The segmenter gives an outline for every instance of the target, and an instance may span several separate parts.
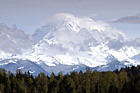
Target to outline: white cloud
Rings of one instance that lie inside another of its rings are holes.
[[[54,15],[47,24],[43,26],[36,32],[34,33],[36,34],[35,38],[37,38],[41,36],[41,41],[34,47],[32,55],[38,56],[33,58],[37,58],[37,60],[42,60],[44,59],[40,59],[38,55],[41,54],[44,58],[48,56],[53,56],[53,58],[61,63],[68,64],[79,64],[76,62],[80,62],[89,66],[94,66],[98,65],[105,64],[105,59],[108,55],[112,55],[116,57],[119,61],[127,60],[131,57],[138,54],[140,52],[138,44],[139,40],[127,41],[124,33],[116,29],[112,28],[109,24],[102,21],[94,20],[88,17],[81,17],[75,16],[71,14],[61,13]],[[66,61],[60,58],[67,58],[70,59]],[[136,46],[138,47],[136,49],[135,45]],[[46,61],[46,59],[43,60]]]
[[[31,36],[27,35],[21,30],[17,29],[15,25],[14,24],[12,28],[11,28],[4,24],[0,24],[0,42],[1,40],[0,45],[0,50],[10,53],[14,54],[21,53],[23,50],[24,49],[30,48],[33,44],[33,40]]]

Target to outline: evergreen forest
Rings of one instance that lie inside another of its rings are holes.
[[[16,74],[11,73],[11,72],[1,68],[0,71],[0,93],[140,93],[140,66],[135,67],[135,66],[130,67],[123,68],[120,70],[116,70],[112,72],[111,71],[99,72],[95,70],[93,71],[87,67],[86,72],[81,72],[83,71],[76,72],[74,71],[69,74],[62,75],[64,74],[61,72],[57,75],[56,75],[52,72],[50,76],[48,76],[43,73],[38,74],[38,76],[33,76],[29,71],[24,73],[23,74],[21,70],[17,70],[16,73]]]

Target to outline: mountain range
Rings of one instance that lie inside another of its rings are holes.
[[[61,71],[64,73],[69,73],[72,71],[81,71],[79,70],[85,71],[87,67],[94,70],[103,71],[108,71],[108,70],[112,71],[116,69],[121,69],[121,67],[136,65],[138,65],[140,61],[140,37],[133,40],[127,40],[127,39],[124,33],[112,27],[107,23],[100,20],[94,20],[87,17],[75,16],[71,14],[63,13],[58,13],[53,16],[47,23],[40,27],[31,35],[26,35],[23,31],[18,29],[14,24],[12,28],[10,28],[4,24],[0,24],[0,38],[1,42],[0,47],[0,67],[11,71],[15,74],[16,69],[20,69],[24,72],[29,70],[32,74],[36,75],[41,72],[43,72],[48,75],[53,71],[56,75]]]

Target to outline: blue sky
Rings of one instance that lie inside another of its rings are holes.
[[[126,23],[110,23],[111,21],[116,20],[123,17],[128,16],[134,16],[140,13],[140,0],[0,0],[0,22],[3,23],[7,24],[9,26],[13,26],[11,25],[16,24],[17,26],[17,28],[22,29],[25,33],[30,34],[31,34],[34,32],[36,28],[43,24],[43,23],[48,21],[50,17],[57,13],[69,13],[80,16],[88,16],[92,17],[93,15],[93,18],[105,21],[105,22],[109,22],[112,26],[119,29],[124,32],[129,39],[139,37],[140,33],[140,24]],[[95,16],[96,14],[96,18]]]

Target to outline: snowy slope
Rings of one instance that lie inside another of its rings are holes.
[[[28,60],[24,60],[14,59],[5,59],[7,60],[0,61],[0,68],[4,68],[5,69],[8,71],[10,71],[14,73],[15,74],[17,69],[21,69],[23,73],[26,72],[30,71],[30,73],[34,74],[32,75],[37,75],[42,72],[43,72],[48,75],[51,74],[46,71],[40,66],[36,64],[35,63]]]
[[[52,72],[57,75],[58,75],[60,71],[64,73],[62,74],[66,74],[69,73],[73,71],[77,71],[79,72],[80,70],[84,72],[85,72],[87,68],[89,68],[93,70],[104,71],[112,71],[117,69],[120,70],[120,68],[126,67],[127,66],[123,63],[128,63],[130,67],[133,64],[129,64],[131,63],[126,61],[122,62],[115,60],[113,60],[105,65],[101,65],[96,67],[89,67],[85,65],[67,65],[61,64],[54,66],[49,66],[44,63],[45,62],[40,62],[40,64],[36,64],[36,62],[34,62],[27,60],[23,60],[12,58],[13,59],[8,59],[0,61],[0,68],[3,68],[7,70],[8,71],[10,71],[15,74],[17,69],[21,69],[23,73],[26,72],[30,71],[30,73],[36,76],[40,73],[42,72],[46,74],[47,75],[51,75]]]
[[[102,21],[96,21],[86,17],[78,17],[71,14],[61,13],[54,15],[47,24],[37,29],[33,35],[33,37],[38,43],[33,47],[32,51],[28,52],[22,55],[27,59],[37,62],[38,62],[39,65],[41,61],[45,62],[47,65],[51,66],[55,66],[59,64],[72,65],[76,65],[83,64],[90,67],[95,67],[99,65],[106,65],[109,61],[105,59],[110,55],[113,55],[119,61],[129,61],[133,63],[135,62],[130,59],[130,58],[139,53],[139,47],[134,47],[133,45],[129,44],[131,42],[126,40],[124,33],[114,28],[113,28],[108,24]]]
[[[136,60],[140,65],[140,54],[137,55],[133,56],[132,59]]]
[[[11,71],[15,72],[16,69],[21,69],[24,71],[30,70],[33,74],[37,75],[38,73],[43,72],[49,75],[52,71],[57,74],[61,71],[65,73],[72,71],[78,71],[80,70],[85,71],[87,67],[101,71],[120,69],[122,67],[134,65],[139,64],[140,44],[140,38],[133,40],[128,41],[125,36],[125,34],[120,31],[116,29],[111,27],[109,24],[99,20],[94,20],[87,17],[81,17],[70,14],[63,13],[59,13],[50,18],[49,22],[43,26],[37,29],[32,36],[27,35],[22,31],[17,29],[16,27],[10,28],[5,25],[1,24],[0,27],[0,38],[1,42],[0,47],[0,67],[4,68]],[[34,44],[35,39],[35,46]]]
[[[127,66],[137,65],[137,64],[134,60],[133,62],[131,61],[132,62],[128,61],[118,61],[114,56],[110,55],[106,58],[106,59],[108,63],[105,65],[101,65],[94,68],[92,69],[96,69],[98,71],[113,71],[117,69],[120,70],[121,68],[125,68]]]

